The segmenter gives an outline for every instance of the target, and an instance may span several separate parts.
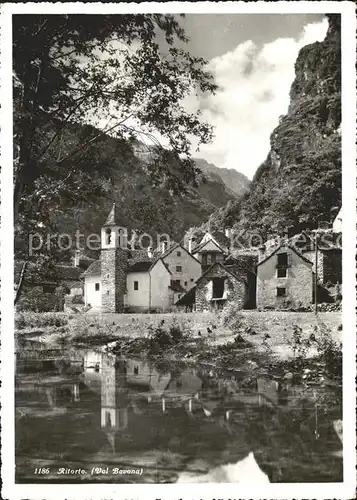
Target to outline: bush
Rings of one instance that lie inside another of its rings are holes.
[[[302,335],[302,328],[295,324],[294,326],[293,324],[293,332],[291,344],[293,351],[294,357],[297,358],[305,358],[308,351],[311,345],[310,339],[306,338],[304,339]]]
[[[83,295],[74,295],[72,301],[73,304],[84,304],[84,299]]]
[[[27,328],[41,328],[49,326],[57,326],[55,327],[66,326],[68,323],[68,317],[65,313],[59,312],[53,312],[37,313],[30,311],[23,311],[16,314],[15,319],[15,328],[19,330]]]
[[[179,343],[185,339],[185,335],[179,324],[175,321],[169,326],[167,331],[164,327],[164,320],[162,320],[159,325],[155,326],[151,325],[149,327],[150,350],[152,351],[159,350],[163,348],[171,346]]]
[[[239,310],[236,304],[232,302],[227,304],[219,315],[219,320],[222,326],[235,326],[239,323],[241,322],[241,315],[239,314]]]
[[[175,321],[170,327],[169,331],[169,335],[170,335],[174,343],[176,343],[180,342],[183,338],[183,332],[180,328],[178,324]]]
[[[333,378],[342,378],[342,345],[333,340],[330,330],[324,325],[320,328],[322,328],[322,336],[317,339],[317,349],[320,356],[323,361],[324,361],[328,375]]]

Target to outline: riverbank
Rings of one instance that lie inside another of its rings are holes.
[[[342,383],[342,359],[341,346],[342,336],[341,315],[335,312],[313,313],[245,311],[226,316],[207,313],[173,314],[133,314],[82,315],[68,316],[62,313],[47,314],[33,313],[22,313],[17,318],[16,340],[20,351],[24,340],[48,348],[62,347],[66,345],[84,348],[96,348],[119,355],[127,355],[151,359],[162,364],[178,363],[193,364],[206,364],[215,369],[232,370],[246,370],[285,376],[316,383]]]
[[[54,470],[61,465],[65,453],[67,466],[77,468],[82,456],[85,464],[112,463],[113,447],[121,450],[120,461],[126,464],[143,464],[146,482],[175,482],[183,471],[195,474],[199,468],[205,474],[222,464],[237,463],[251,451],[272,482],[325,481],[340,481],[342,476],[341,439],[337,431],[342,429],[342,355],[339,343],[341,333],[338,315],[329,313],[316,317],[307,313],[265,313],[249,312],[231,316],[195,315],[114,315],[98,316],[32,315],[17,319],[17,434],[20,438],[17,453],[17,473],[19,481],[28,482],[34,469],[41,466],[36,454],[42,439],[50,444],[43,459]],[[102,425],[103,399],[117,393],[126,417],[121,419],[126,432],[116,433],[115,443]],[[55,434],[53,434],[53,417],[59,416]],[[100,480],[117,481],[117,477],[109,477]],[[50,476],[40,480],[59,480]],[[29,449],[34,450],[29,462]]]

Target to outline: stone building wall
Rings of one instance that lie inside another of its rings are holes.
[[[215,308],[214,303],[216,301],[211,301],[212,293],[212,279],[218,277],[225,278],[225,293],[226,299],[224,303],[224,307],[230,303],[234,303],[238,309],[242,309],[246,300],[246,286],[243,280],[240,280],[232,275],[219,265],[212,267],[211,271],[201,278],[197,284],[196,291],[196,311],[200,312],[209,311]]]
[[[288,247],[283,247],[277,252],[287,252],[290,260],[286,278],[277,278],[277,253],[273,255],[264,262],[259,265],[257,269],[257,307],[260,309],[268,308],[297,307],[309,307],[312,302],[313,280],[312,266],[305,260]],[[277,294],[277,288],[285,288],[286,292],[286,296],[280,298]]]
[[[318,251],[317,256],[317,273],[318,281],[319,283],[323,283],[325,282],[324,269],[324,254],[320,251]],[[315,274],[315,265],[316,255],[314,250],[312,251],[306,252],[305,251],[303,255],[312,262],[313,266],[312,265],[312,270]]]
[[[324,251],[318,251],[318,282],[321,284],[325,284],[329,282],[333,284],[342,283],[342,251],[339,247],[334,249]],[[315,272],[315,251],[304,253],[304,256],[308,258],[313,264],[312,272]]]
[[[127,251],[120,248],[107,248],[101,250],[101,275],[102,279],[101,283],[102,297],[101,307],[103,312],[110,313],[115,313],[124,312],[124,297],[126,290]]]
[[[324,252],[323,266],[324,268],[324,283],[341,284],[342,282],[342,249],[334,249]]]

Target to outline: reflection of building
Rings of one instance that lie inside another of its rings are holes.
[[[79,383],[74,381],[75,382],[62,383],[57,381],[57,380],[52,383],[48,382],[44,384],[21,382],[17,380],[15,384],[15,393],[19,395],[26,393],[36,394],[40,395],[42,403],[46,403],[51,409],[66,408],[72,404],[80,401]],[[42,398],[44,394],[45,398]]]
[[[128,397],[126,385],[126,381],[125,366],[123,361],[118,361],[113,357],[103,354],[101,362],[101,427],[110,432],[125,429],[128,425]]]
[[[167,387],[171,379],[171,374],[169,373],[163,374],[156,370],[152,365],[145,361],[132,359],[126,359],[126,378],[128,386],[135,386],[150,393],[150,396],[161,396]]]
[[[278,382],[274,380],[262,378],[258,378],[257,382],[258,402],[259,406],[266,405],[271,406],[280,405],[284,406],[288,404],[288,400],[289,392],[288,387],[282,385]]]

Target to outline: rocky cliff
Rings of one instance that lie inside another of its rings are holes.
[[[314,228],[321,222],[332,222],[341,203],[341,137],[340,133],[341,113],[341,31],[339,15],[328,15],[329,27],[325,40],[303,47],[298,56],[295,66],[295,78],[290,91],[290,105],[287,114],[279,119],[279,123],[271,135],[271,149],[265,161],[258,169],[251,184],[250,192],[241,200],[229,202],[225,208],[217,211],[211,218],[211,223],[218,227],[231,226],[238,230],[257,230],[265,235],[271,231],[281,231],[287,227],[291,233],[296,233],[302,228]]]

